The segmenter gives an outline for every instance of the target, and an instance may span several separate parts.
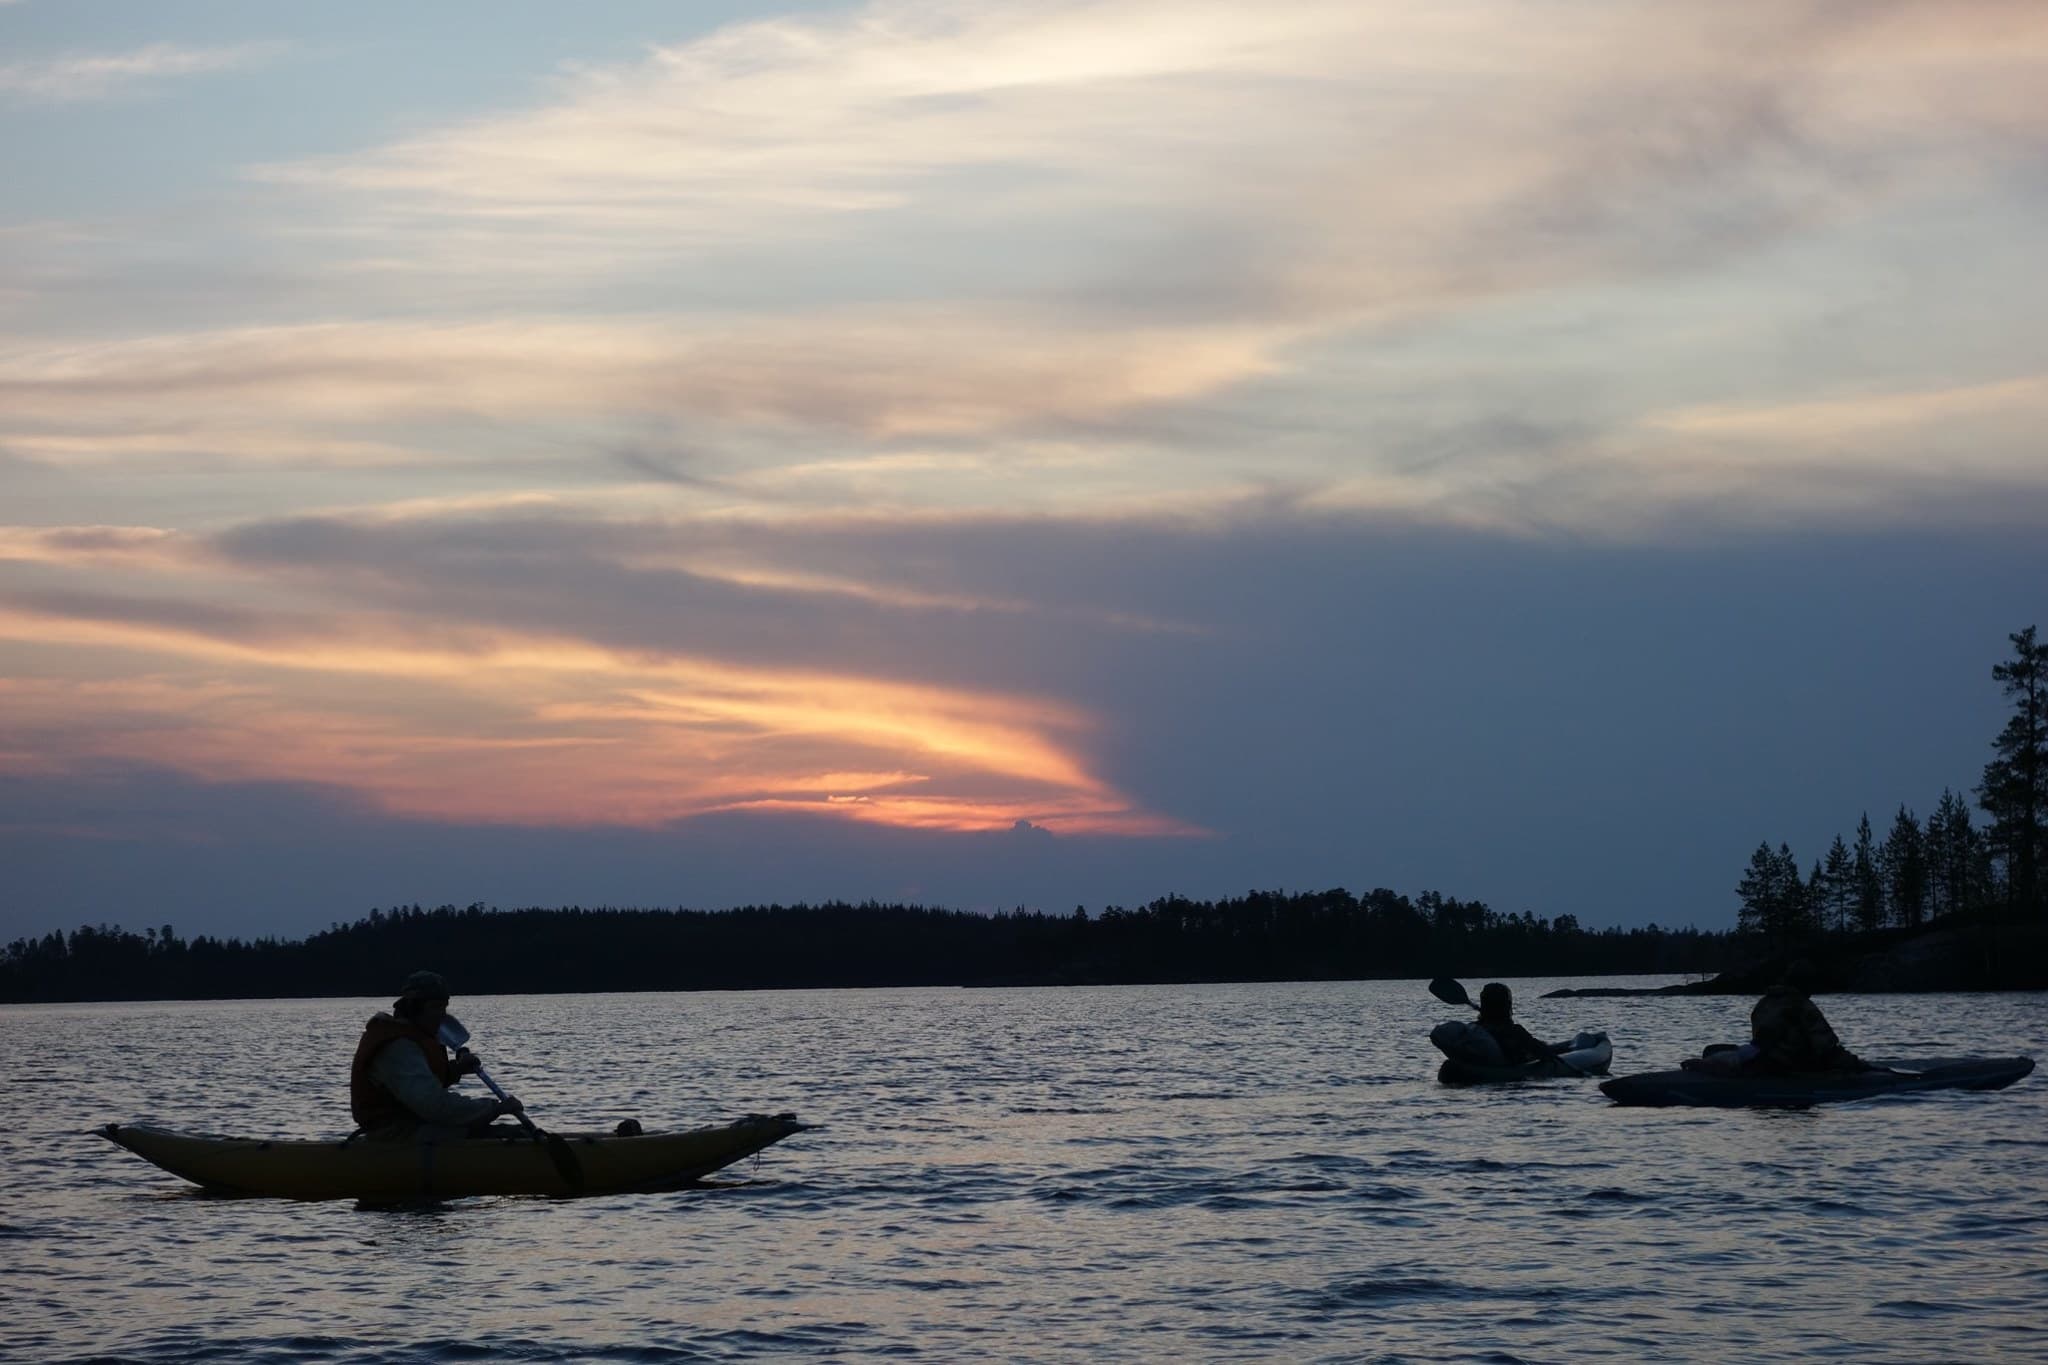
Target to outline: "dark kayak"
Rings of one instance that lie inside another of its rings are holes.
[[[1778,1075],[1700,1070],[1674,1070],[1613,1078],[1602,1083],[1600,1089],[1618,1104],[1634,1106],[1760,1107],[1803,1108],[1816,1104],[1864,1099],[1883,1095],[1941,1090],[1995,1090],[2015,1083],[2035,1069],[2030,1057],[1906,1060],[1884,1068],[1863,1071]]]
[[[1607,1073],[1612,1057],[1612,1044],[1605,1033],[1582,1033],[1571,1040],[1571,1049],[1556,1059],[1547,1058],[1518,1065],[1475,1062],[1459,1056],[1447,1056],[1438,1071],[1439,1082],[1449,1085],[1467,1085],[1588,1076]]]

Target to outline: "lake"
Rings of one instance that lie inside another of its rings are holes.
[[[787,1109],[819,1125],[722,1174],[727,1187],[587,1200],[478,1199],[407,1211],[207,1197],[88,1132],[111,1119],[243,1135],[323,1136],[347,1131],[346,1067],[362,1022],[384,999],[0,1006],[6,1193],[0,1217],[0,1359],[57,1362],[713,1361],[774,1356],[847,1359],[1432,1361],[2048,1359],[2048,1086],[2038,1074],[2001,1093],[1938,1093],[1787,1113],[1616,1109],[1583,1080],[1464,1091],[1437,1086],[1428,1028],[1457,1014],[1416,981],[978,990],[943,989],[456,998],[480,1055],[544,1126],[674,1128]],[[2024,1053],[2048,1060],[2048,994],[1822,997],[1843,1041],[1868,1058]],[[1544,1038],[1602,1027],[1614,1037],[1616,1074],[1669,1067],[1707,1042],[1744,1038],[1749,998],[1539,999],[1553,985],[1655,984],[1663,979],[1515,981],[1519,1019]]]

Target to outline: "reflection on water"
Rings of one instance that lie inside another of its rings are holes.
[[[471,1200],[409,1211],[202,1197],[87,1131],[110,1119],[250,1135],[321,1136],[346,1131],[346,1060],[375,999],[0,1008],[1,1147],[11,1179],[0,1217],[0,1358],[393,1362],[454,1359],[693,1361],[769,1355],[917,1354],[936,1360],[1228,1358],[1437,1360],[2044,1358],[2048,1348],[2048,1088],[2038,1075],[1996,1095],[1944,1094],[1797,1113],[1620,1110],[1582,1081],[1459,1091],[1436,1086],[1427,1029],[1451,1013],[1416,982],[1293,985],[469,998],[457,1003],[492,1071],[548,1126],[607,1129],[626,1116],[663,1129],[788,1109],[823,1125],[730,1170],[716,1189],[579,1201]],[[2048,995],[1829,997],[1825,1008],[1850,1046],[1868,1056],[2027,1052],[2048,1059]],[[1523,1020],[1545,1037],[1604,1027],[1615,1039],[1617,1073],[1668,1066],[1705,1042],[1742,1036],[1747,999],[1542,1000],[1533,981],[1515,983]]]

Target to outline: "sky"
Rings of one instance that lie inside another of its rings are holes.
[[[2048,608],[2048,7],[2031,0],[1678,5],[1605,0],[640,3],[279,6],[254,0],[0,0],[0,902],[0,940],[88,923],[293,937],[396,904],[717,906],[836,898],[1055,911],[1269,889],[1430,890],[1592,925],[1732,925],[1736,882],[1759,840],[1814,860],[1834,835],[1976,784],[2005,710],[1989,670]]]

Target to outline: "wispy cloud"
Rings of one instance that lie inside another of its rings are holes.
[[[442,270],[638,271],[728,244],[780,242],[809,251],[849,242],[868,266],[916,251],[935,280],[963,278],[958,249],[1012,239],[1012,250],[973,262],[976,280],[1062,290],[1071,308],[1182,293],[1180,304],[1340,323],[1569,278],[1705,256],[1845,212],[1960,137],[2040,132],[2028,55],[2048,46],[2048,15],[2020,0],[1915,8],[1793,3],[1760,8],[1555,6],[1540,27],[1495,0],[1429,6],[1288,0],[1261,6],[1136,1],[1029,7],[879,3],[840,17],[738,24],[631,64],[566,72],[556,99],[530,111],[472,120],[366,153],[269,168],[270,180],[337,192],[348,230],[392,247],[379,261]]]
[[[147,569],[191,566],[195,543],[190,537],[162,528],[109,526],[59,527],[0,526],[0,561],[76,567],[112,565]]]
[[[1671,432],[1712,438],[1767,439],[1779,448],[1800,447],[1816,455],[1854,443],[1897,440],[1924,445],[1938,428],[1985,421],[2038,431],[2048,422],[2048,375],[2036,375],[1993,383],[1898,391],[1873,391],[1771,404],[1719,405],[1686,409],[1659,416],[1651,425]],[[1988,452],[1994,459],[2010,451]]]
[[[167,80],[252,68],[274,60],[289,48],[287,43],[268,41],[213,47],[194,47],[171,43],[158,43],[119,53],[79,54],[0,64],[0,94],[26,100],[60,102],[108,99],[143,92]]]
[[[1045,421],[1089,419],[1210,390],[1268,369],[1278,336],[1249,329],[1189,326],[1082,336],[1041,311],[967,312],[916,306],[796,320],[757,317],[705,318],[678,325],[633,319],[548,319],[466,324],[373,323],[234,330],[0,355],[0,394],[12,419],[75,424],[81,413],[132,440],[153,427],[204,420],[245,431],[253,418],[369,424],[444,413],[481,417],[639,413],[735,424],[811,426],[875,437],[998,430]],[[24,448],[59,455],[63,447],[19,429]]]

